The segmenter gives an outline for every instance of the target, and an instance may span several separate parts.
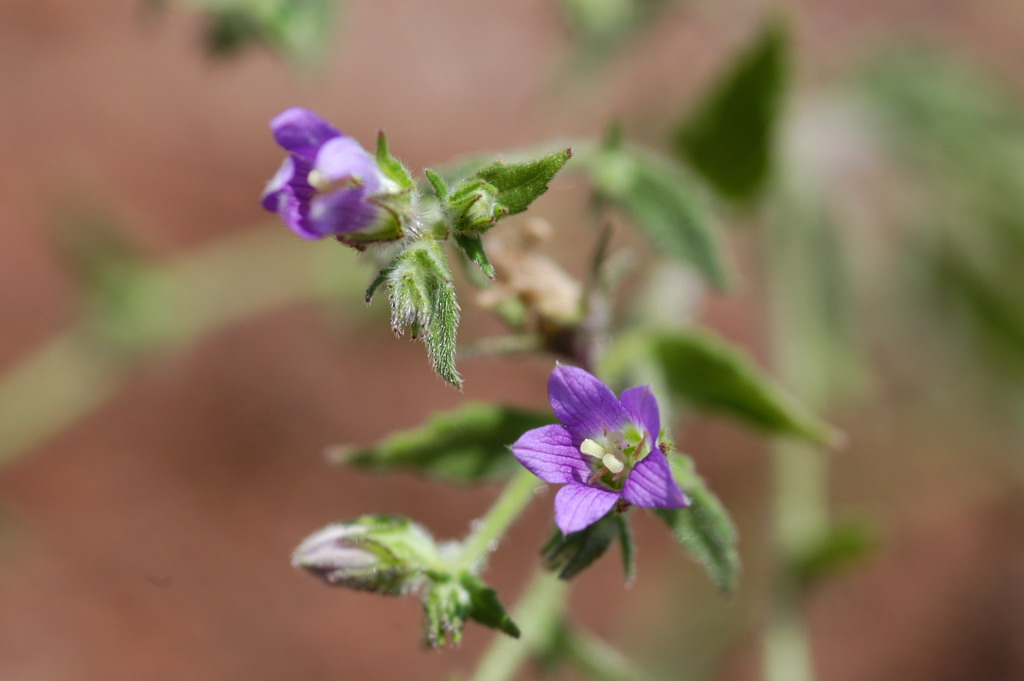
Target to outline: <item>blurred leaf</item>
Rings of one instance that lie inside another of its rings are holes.
[[[743,201],[753,199],[761,190],[772,169],[775,128],[787,75],[787,33],[781,21],[774,19],[768,22],[754,42],[727,71],[691,114],[681,124],[674,138],[675,149],[680,156],[686,159],[724,196]]]
[[[552,415],[505,406],[479,403],[435,415],[420,427],[393,435],[372,447],[353,450],[345,448],[338,452],[337,459],[345,464],[376,471],[405,471],[460,484],[506,479],[521,468],[507,447],[526,431],[554,422]]]
[[[575,38],[586,51],[589,56],[607,56],[629,38],[650,24],[667,2],[663,0],[557,0],[564,20]]]
[[[810,587],[828,578],[862,560],[876,547],[877,541],[873,529],[864,522],[852,521],[833,524],[794,561],[793,570],[797,581],[805,587]]]
[[[728,283],[728,269],[719,241],[720,226],[707,199],[695,179],[680,165],[670,159],[621,145],[613,139],[598,151],[584,155],[582,165],[591,177],[598,202],[610,204],[621,210],[656,248],[695,267],[714,286],[723,287]]]
[[[617,511],[613,509],[599,521],[578,532],[565,535],[555,527],[552,537],[540,551],[548,570],[558,572],[559,579],[570,580],[587,568],[601,556],[615,539],[620,537],[621,529],[619,523],[615,518]]]
[[[200,9],[206,16],[204,42],[208,52],[215,57],[234,57],[246,49],[259,45],[265,45],[296,63],[299,67],[315,65],[322,62],[334,37],[333,29],[340,0],[211,0],[200,4]]]
[[[478,578],[468,573],[463,573],[460,582],[469,594],[470,602],[468,612],[468,616],[475,621],[483,625],[500,631],[514,638],[519,638],[520,634],[519,629],[508,614],[497,596],[495,590],[487,586]]]
[[[832,444],[838,435],[830,426],[816,417],[779,385],[765,376],[752,360],[740,349],[705,331],[691,330],[683,332],[669,332],[653,335],[651,349],[664,374],[666,387],[672,395],[703,409],[720,412],[759,428],[780,434],[797,436],[822,444]]]
[[[670,458],[674,477],[691,502],[690,507],[679,509],[656,509],[655,513],[667,523],[678,542],[704,569],[717,588],[724,593],[732,593],[735,589],[740,571],[740,559],[737,549],[738,535],[727,511],[718,498],[710,490],[696,471],[693,461],[687,456],[675,455]]]

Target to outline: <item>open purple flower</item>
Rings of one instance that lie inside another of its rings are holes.
[[[266,209],[278,213],[290,229],[302,238],[314,240],[332,235],[350,243],[392,239],[401,236],[401,216],[396,213],[388,198],[398,194],[400,188],[382,172],[376,160],[352,138],[344,135],[312,111],[294,106],[271,119],[271,128],[277,143],[291,153],[263,191],[262,204]]]
[[[564,534],[580,531],[603,517],[621,500],[640,507],[657,508],[682,508],[690,503],[673,478],[667,459],[659,444],[660,418],[657,402],[648,386],[638,386],[624,391],[620,400],[598,379],[582,369],[568,366],[557,366],[550,376],[548,387],[552,409],[563,425],[549,425],[527,431],[511,447],[513,454],[529,470],[546,482],[564,484],[555,497],[555,522]]]

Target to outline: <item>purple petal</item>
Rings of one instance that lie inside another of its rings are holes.
[[[307,109],[299,107],[293,107],[284,111],[272,119],[270,124],[276,141],[280,146],[312,163],[321,146],[328,140],[340,136],[340,132],[315,113]]]
[[[329,180],[335,182],[351,179],[356,179],[365,187],[368,194],[372,195],[379,191],[381,183],[381,174],[375,159],[354,139],[344,135],[331,139],[322,145],[316,155],[315,168]]]
[[[689,501],[677,485],[665,456],[660,450],[656,449],[634,466],[623,488],[623,498],[637,506],[651,508],[681,508],[689,505]]]
[[[649,386],[638,386],[626,390],[622,393],[621,402],[633,423],[646,430],[650,438],[647,444],[655,445],[660,434],[660,417],[658,404]]]
[[[309,214],[310,230],[320,235],[352,233],[372,225],[381,215],[384,209],[367,200],[367,191],[365,187],[351,187],[337,190],[329,194],[318,196],[313,200]]]
[[[262,204],[266,209],[278,213],[289,228],[300,237],[307,239],[316,239],[324,235],[316,232],[309,219],[310,203],[315,192],[306,179],[310,168],[309,164],[298,157],[289,156],[266,187],[261,198]]]
[[[557,494],[554,502],[555,514],[555,522],[563,534],[569,534],[584,529],[604,516],[613,507],[620,497],[620,493],[603,490],[578,483],[571,483],[563,487]]]
[[[628,419],[628,415],[610,389],[594,376],[582,369],[570,366],[559,366],[552,372],[548,385],[549,396],[552,408],[557,417],[569,430],[577,444],[584,439],[601,435],[604,429],[619,430]]]
[[[548,425],[527,431],[511,446],[511,450],[521,464],[544,481],[553,483],[584,482],[589,476],[591,472],[579,449],[574,446],[571,436],[565,427],[558,425]]]

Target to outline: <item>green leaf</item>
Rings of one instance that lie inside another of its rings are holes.
[[[383,131],[378,133],[376,153],[376,161],[382,172],[402,189],[410,190],[415,187],[415,183],[410,173],[400,161],[391,155],[386,137]]]
[[[357,449],[343,449],[338,452],[338,460],[346,464],[374,471],[406,471],[458,484],[501,480],[512,476],[520,467],[508,448],[523,432],[554,422],[551,415],[502,405],[475,403],[452,411],[436,414],[420,427],[393,435],[372,447]]]
[[[780,20],[769,20],[750,48],[743,53],[679,128],[674,139],[675,149],[724,196],[743,201],[754,198],[762,189],[772,169],[774,140],[781,101],[787,78],[787,31]]]
[[[863,522],[849,520],[833,524],[795,559],[792,569],[796,579],[806,589],[817,584],[865,558],[878,543],[871,527]]]
[[[455,366],[456,337],[459,320],[459,310],[451,274],[444,251],[434,238],[426,236],[413,242],[392,261],[378,276],[367,292],[367,299],[385,280],[388,286],[391,307],[392,329],[399,337],[408,327],[414,340],[422,335],[428,351],[428,356],[436,373],[453,386],[461,388],[462,380]]]
[[[691,502],[690,507],[679,509],[656,509],[656,514],[664,520],[683,549],[701,565],[717,588],[724,593],[730,593],[734,591],[740,570],[740,561],[737,549],[738,535],[727,511],[717,497],[707,487],[703,479],[697,474],[693,462],[687,456],[675,455],[670,458],[674,477]]]
[[[591,177],[598,203],[611,204],[623,212],[658,251],[692,265],[714,286],[722,288],[728,284],[728,269],[719,240],[720,226],[706,197],[694,177],[675,161],[630,147],[620,146],[613,137],[603,148],[585,157],[582,165]]]
[[[491,279],[495,277],[495,270],[484,250],[481,237],[473,234],[465,234],[455,233],[454,237],[456,244],[460,247],[467,257],[479,266],[484,275]]]
[[[468,573],[463,573],[460,582],[469,594],[470,602],[467,615],[473,620],[483,625],[500,631],[514,638],[520,638],[520,630],[509,615],[498,598],[495,590],[487,586],[478,578]]]
[[[438,173],[428,167],[424,172],[424,173],[434,192],[439,202],[444,202],[448,196],[448,188],[443,178]]]
[[[570,580],[595,562],[607,549],[614,540],[620,537],[621,526],[614,517],[618,512],[614,509],[599,521],[578,532],[565,535],[556,528],[551,538],[540,551],[547,569],[558,572],[559,579]]]
[[[762,429],[779,434],[798,436],[820,444],[835,444],[840,434],[814,415],[779,385],[765,376],[751,359],[739,348],[705,331],[692,330],[684,332],[666,332],[650,339],[653,356],[664,375],[666,386],[671,394],[699,408],[723,413]]]
[[[334,22],[340,0],[226,0],[206,10],[207,22],[204,38],[207,50],[212,56],[231,58],[250,46],[265,45],[295,62],[296,66],[305,67],[322,63],[332,42]]]
[[[566,149],[536,161],[517,164],[508,164],[498,161],[476,172],[472,179],[482,180],[492,186],[496,191],[496,200],[498,205],[507,211],[507,215],[513,215],[525,211],[534,200],[547,191],[549,182],[572,156],[572,149]]]

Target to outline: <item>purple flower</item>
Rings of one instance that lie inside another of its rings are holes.
[[[673,478],[667,459],[659,444],[660,418],[657,402],[648,386],[637,386],[624,391],[620,401],[606,385],[583,369],[559,365],[551,374],[548,387],[552,409],[563,425],[548,425],[525,432],[510,448],[517,459],[529,470],[546,482],[565,484],[555,497],[555,522],[564,534],[580,531],[603,517],[621,500],[640,507],[657,508],[682,508],[690,503]]]
[[[344,135],[312,111],[294,106],[271,119],[271,128],[277,143],[291,153],[263,191],[262,204],[266,209],[278,213],[290,229],[300,237],[313,240],[333,235],[351,244],[401,237],[401,220],[386,198],[399,193],[399,186],[382,172],[376,160],[352,138]]]

